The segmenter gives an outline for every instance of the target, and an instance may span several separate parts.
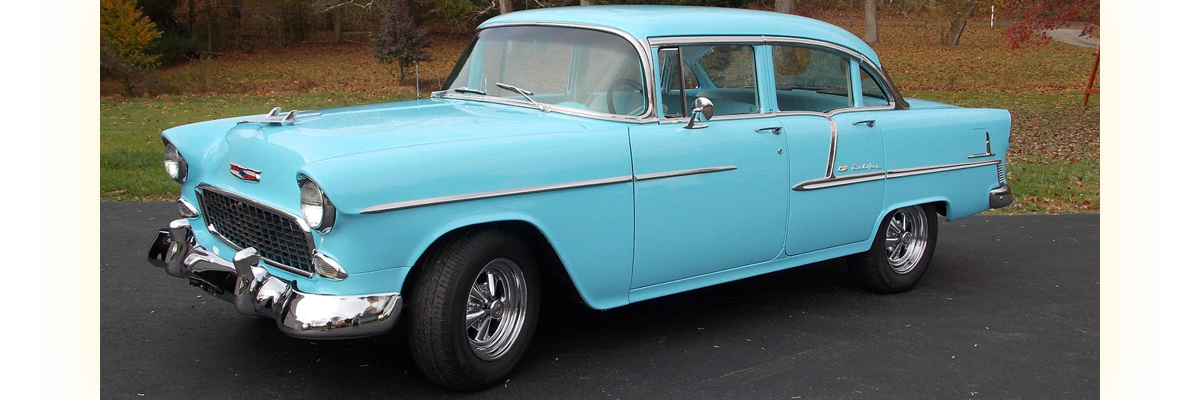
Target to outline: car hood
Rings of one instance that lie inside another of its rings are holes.
[[[253,116],[210,121],[169,129],[162,134],[178,148],[190,165],[188,180],[191,184],[205,184],[243,193],[281,193],[293,203],[290,191],[297,191],[297,170],[313,162],[373,151],[446,142],[580,130],[602,121],[513,106],[474,101],[445,99],[426,99],[403,102],[299,112],[295,122],[288,124],[244,121],[263,118]],[[230,172],[233,165],[259,172],[260,181],[256,182]]]

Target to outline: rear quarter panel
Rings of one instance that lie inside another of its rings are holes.
[[[884,132],[885,165],[890,174],[886,182],[884,212],[908,205],[939,201],[947,202],[947,219],[953,220],[989,210],[988,192],[1000,185],[997,168],[994,164],[948,171],[893,178],[892,171],[970,163],[994,161],[1004,162],[1009,145],[1011,118],[1007,110],[989,109],[942,108],[932,107],[912,110],[898,110],[890,114],[883,126]]]

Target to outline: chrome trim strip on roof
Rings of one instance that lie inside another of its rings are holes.
[[[363,214],[377,213],[458,202],[516,195],[606,185],[634,181],[632,176],[616,177],[538,186],[454,195],[397,202],[368,207],[360,211]]]
[[[732,43],[753,44],[765,44],[765,37],[761,35],[712,35],[710,36],[679,36],[657,37],[647,38],[647,42],[651,47],[660,46],[673,46],[684,45],[707,44],[728,44]]]
[[[738,168],[735,166],[722,166],[718,167],[710,167],[671,171],[636,175],[634,177],[634,181],[640,181],[667,178],[710,173],[733,170]]]

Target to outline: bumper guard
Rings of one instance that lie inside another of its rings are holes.
[[[1009,205],[1013,202],[1013,197],[1011,189],[1007,184],[993,190],[991,190],[989,196],[989,205],[991,209],[996,209],[1005,207]]]
[[[160,231],[149,252],[148,258],[151,264],[165,269],[168,274],[188,280],[191,285],[199,287],[221,299],[232,303],[237,311],[246,315],[261,315],[274,319],[279,329],[289,336],[308,339],[338,339],[362,337],[384,333],[395,325],[403,302],[399,293],[344,296],[306,293],[299,290],[295,282],[274,276],[258,264],[259,256],[253,247],[244,249],[235,254],[232,262],[223,259],[196,243],[192,230],[186,219],[178,219]]]

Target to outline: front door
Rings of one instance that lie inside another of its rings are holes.
[[[662,121],[630,128],[630,139],[635,180],[635,255],[632,288],[638,288],[775,259],[782,251],[786,226],[789,185],[786,144],[776,119],[762,112],[757,94],[759,76],[755,72],[755,54],[762,49],[751,45],[725,44],[713,46],[684,46],[658,50],[656,74],[659,82],[666,78],[676,84],[658,85],[658,98],[675,102],[700,96],[711,98],[717,115],[702,128],[686,129],[684,105],[660,105]],[[679,80],[680,66],[690,78]]]

